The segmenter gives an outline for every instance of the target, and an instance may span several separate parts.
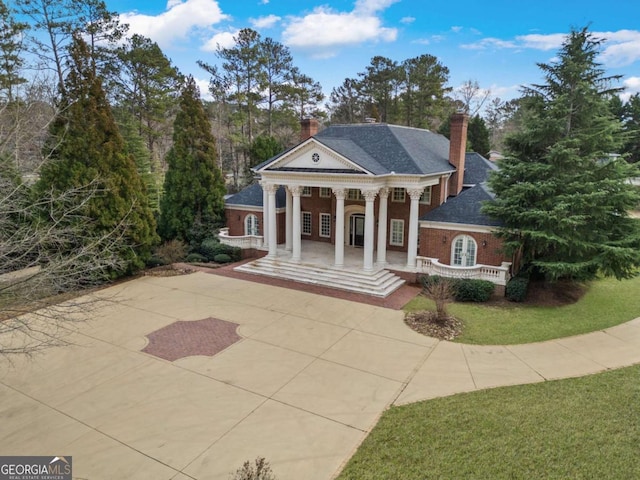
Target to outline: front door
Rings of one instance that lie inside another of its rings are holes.
[[[364,246],[365,215],[355,214],[350,217],[350,240],[349,244],[353,246],[360,247]]]

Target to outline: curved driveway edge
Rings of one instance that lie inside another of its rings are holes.
[[[164,278],[144,277],[109,288],[100,294],[105,300],[90,321],[74,325],[67,338],[74,344],[49,350],[31,360],[24,358],[0,359],[0,417],[3,423],[0,451],[5,455],[73,455],[74,477],[97,479],[226,479],[245,461],[265,456],[279,480],[327,480],[333,477],[389,406],[471,390],[580,375],[640,362],[640,319],[601,332],[531,345],[483,347],[442,342],[417,334],[404,325],[401,311],[204,273]],[[194,321],[211,317],[239,324],[238,332],[242,339],[214,356],[192,356],[171,362],[142,352],[148,334],[177,321]]]

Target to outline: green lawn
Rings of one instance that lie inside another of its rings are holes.
[[[587,377],[482,391],[427,401],[388,410],[339,476],[339,480],[383,480],[476,479],[480,480],[529,479],[640,479],[640,365]]]
[[[629,280],[602,279],[591,283],[586,294],[576,303],[560,307],[538,307],[529,305],[511,304],[504,306],[489,306],[481,304],[457,303],[449,305],[449,312],[464,322],[464,333],[455,341],[472,344],[515,344],[541,341],[595,331],[623,323],[640,316],[640,277]],[[432,301],[420,296],[405,305],[405,311],[414,311],[434,308]]]

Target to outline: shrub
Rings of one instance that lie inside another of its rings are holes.
[[[455,281],[455,295],[454,297],[456,301],[465,302],[487,302],[490,298],[495,289],[495,285],[491,282],[486,280],[470,279],[463,279]]]
[[[166,242],[156,248],[155,252],[155,256],[163,260],[165,264],[171,264],[180,261],[184,259],[186,255],[186,246],[183,242],[174,239]]]
[[[505,293],[506,298],[510,301],[517,302],[522,302],[526,299],[529,281],[528,277],[521,276],[517,276],[510,279],[506,286]]]
[[[164,259],[156,255],[152,255],[146,262],[147,267],[152,268],[166,265],[167,263]]]
[[[264,458],[260,457],[255,459],[253,466],[250,461],[245,462],[241,468],[239,468],[231,478],[231,480],[275,480],[275,477],[269,464]]]
[[[209,260],[215,260],[216,255],[224,254],[229,256],[232,261],[239,261],[241,258],[241,249],[236,247],[232,247],[221,243],[217,240],[213,238],[206,238],[201,244],[198,252]]]
[[[185,260],[189,263],[204,263],[208,261],[207,258],[202,255],[198,253],[191,253],[189,254],[188,254]]]
[[[230,256],[226,254],[222,253],[215,255],[215,256],[213,260],[217,263],[228,263],[232,260]]]

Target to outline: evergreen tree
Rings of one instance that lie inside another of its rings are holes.
[[[224,199],[225,189],[222,174],[217,165],[216,145],[211,130],[211,126],[200,99],[200,94],[192,76],[188,76],[182,91],[179,108],[174,124],[173,145],[167,155],[168,170],[165,176],[164,195],[161,201],[161,214],[159,224],[159,233],[164,240],[177,239],[196,245],[205,238],[213,235],[213,231],[224,221]]]
[[[81,214],[95,221],[96,234],[107,233],[126,225],[121,235],[120,255],[126,262],[129,271],[142,267],[149,256],[151,247],[156,241],[155,222],[139,176],[133,158],[126,154],[124,143],[116,124],[99,79],[95,75],[88,46],[80,37],[76,37],[70,49],[70,70],[66,80],[66,89],[61,101],[60,112],[51,126],[50,136],[44,152],[49,159],[43,168],[37,188],[39,192],[49,191],[60,192],[98,182],[100,194],[91,198],[82,209]]]
[[[515,267],[529,265],[548,279],[589,279],[600,273],[623,278],[633,276],[640,262],[640,240],[637,220],[630,218],[627,212],[638,203],[638,193],[628,182],[629,177],[637,175],[632,166],[612,155],[621,147],[621,124],[610,112],[607,99],[617,90],[610,86],[617,77],[606,77],[596,58],[602,44],[586,28],[569,34],[559,52],[557,63],[539,65],[545,76],[546,83],[526,89],[522,105],[522,130],[507,139],[507,157],[489,180],[496,197],[495,201],[484,206],[484,212],[504,222],[499,234],[504,239],[506,249],[514,254]]]
[[[490,140],[489,131],[484,120],[479,115],[475,115],[469,120],[468,129],[468,141],[467,150],[476,152],[484,156],[490,151]]]

